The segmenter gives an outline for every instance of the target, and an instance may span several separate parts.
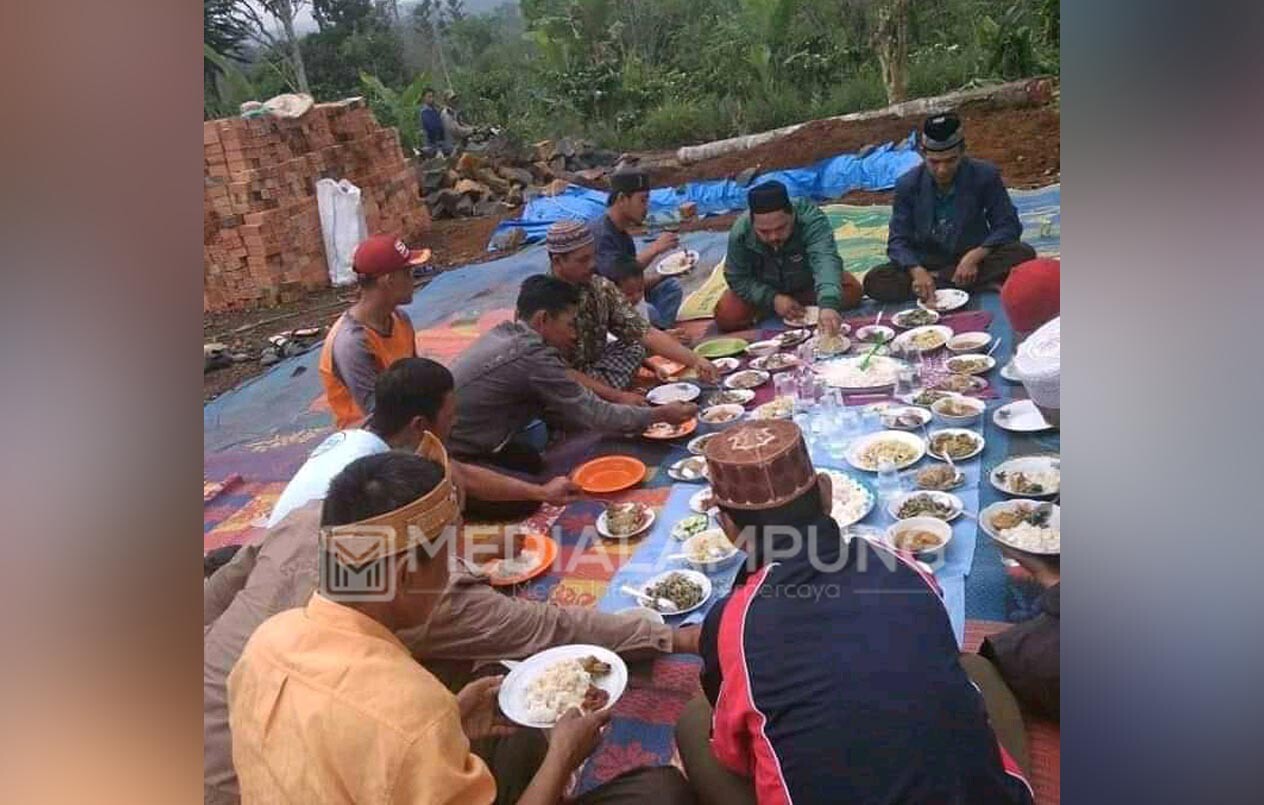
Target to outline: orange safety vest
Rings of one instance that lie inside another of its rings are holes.
[[[339,378],[334,368],[333,343],[348,313],[344,313],[329,330],[323,345],[319,363],[319,370],[331,411],[335,420],[336,427],[340,430],[356,426],[362,423],[367,415],[359,407],[346,384]],[[398,359],[415,357],[416,353],[414,330],[398,312],[392,311],[391,334],[385,337],[369,326],[364,327],[368,348],[377,361],[379,372],[383,371]]]

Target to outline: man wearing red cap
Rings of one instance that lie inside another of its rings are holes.
[[[401,239],[388,235],[374,235],[357,246],[352,262],[360,290],[359,300],[334,323],[325,340],[319,363],[319,370],[336,426],[343,430],[363,422],[374,409],[374,388],[378,375],[398,359],[416,356],[415,335],[410,318],[398,307],[411,302],[413,295],[412,269],[425,263],[430,258],[430,249],[410,250]]]
[[[1012,270],[1001,291],[1002,307],[1019,343],[1044,324],[1059,316],[1060,310],[1060,261],[1052,258],[1038,258],[1020,264]]]

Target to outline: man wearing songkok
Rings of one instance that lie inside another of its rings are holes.
[[[471,460],[485,460],[511,468],[543,463],[538,451],[516,439],[533,420],[542,419],[558,430],[592,429],[615,434],[640,432],[654,422],[682,423],[696,414],[696,405],[678,402],[652,407],[622,405],[605,401],[575,381],[562,357],[572,351],[576,340],[575,323],[580,297],[579,288],[550,275],[533,275],[523,282],[517,301],[515,321],[501,323],[482,336],[453,363],[452,369],[460,402],[450,443],[455,455]]]
[[[430,259],[430,250],[411,251],[398,237],[376,234],[358,245],[353,256],[353,267],[359,287],[359,300],[337,320],[327,334],[319,360],[319,372],[337,429],[359,426],[374,410],[374,385],[379,374],[400,358],[413,357],[416,353],[414,330],[410,318],[400,307],[412,301],[414,291],[412,269]]]
[[[575,708],[559,717],[539,768],[532,769],[535,754],[497,752],[494,772],[471,750],[470,741],[509,737],[516,731],[497,716],[496,701],[502,677],[488,677],[469,684],[454,697],[426,668],[416,662],[395,633],[403,627],[424,627],[436,614],[448,583],[449,553],[459,521],[458,497],[443,448],[433,436],[426,436],[418,455],[391,453],[358,459],[334,480],[321,512],[321,587],[303,607],[274,615],[254,633],[228,679],[230,723],[234,737],[233,756],[245,802],[490,803],[497,801],[497,773],[513,786],[529,776],[518,803],[559,803],[572,773],[599,744],[609,711],[582,714]],[[636,770],[591,792],[581,801],[600,802],[619,796],[664,797],[670,802],[687,800],[678,771],[665,768]]]
[[[836,333],[843,322],[838,311],[859,305],[862,294],[861,283],[845,271],[828,217],[807,198],[792,203],[783,183],[769,180],[748,191],[748,212],[739,217],[730,230],[724,273],[728,287],[716,305],[716,326],[722,331],[746,329],[774,314],[783,318],[801,318],[805,304],[820,306],[820,326],[825,333]]]
[[[204,798],[207,803],[238,803],[237,779],[232,766],[225,679],[253,631],[270,616],[305,603],[317,586],[318,532],[321,508],[331,480],[357,458],[386,452],[386,447],[374,444],[362,454],[357,445],[340,442],[309,461],[301,484],[293,484],[282,497],[291,508],[258,541],[245,545],[204,586]],[[437,614],[425,629],[405,629],[397,634],[413,654],[448,682],[468,679],[475,663],[526,657],[553,645],[590,642],[631,656],[696,651],[697,627],[673,628],[628,616],[617,616],[582,607],[563,607],[501,595],[485,577],[461,567],[452,571],[450,585]],[[386,426],[394,449],[413,449],[431,434],[442,437],[451,422],[452,379],[445,368],[417,357],[396,363],[379,379],[376,421],[408,423],[397,428]],[[497,475],[489,470],[472,466],[466,473],[467,488],[481,490],[487,486],[469,481],[476,472]],[[554,493],[568,498],[574,482],[564,479],[567,488]],[[435,400],[417,388],[434,388]],[[452,461],[453,478],[462,466]],[[476,561],[492,558],[488,552],[476,557]]]
[[[1049,424],[1057,428],[1060,424],[1060,317],[1053,319],[1040,327],[1020,344],[1013,360],[1013,366],[1029,397]]]
[[[922,164],[904,173],[896,182],[887,249],[890,262],[873,268],[864,277],[864,292],[879,302],[901,302],[915,298],[931,304],[937,287],[998,288],[1014,265],[1036,257],[1033,248],[1020,241],[1022,225],[996,166],[965,155],[966,145],[960,118],[949,111],[926,118],[921,133]]]
[[[323,498],[331,479],[356,458],[393,449],[414,450],[427,431],[448,445],[458,408],[453,375],[445,366],[424,357],[399,359],[377,378],[375,385],[376,410],[363,428],[353,428],[332,434],[314,450],[280,495],[267,522],[269,527],[276,525],[292,510],[311,500]],[[457,481],[466,494],[464,512],[467,519],[490,520],[515,520],[531,515],[543,501],[561,506],[573,501],[579,489],[567,476],[558,476],[542,484],[516,478],[480,466],[453,461]],[[536,476],[544,471],[542,464],[521,471]]]
[[[1043,324],[1058,316],[1060,311],[1060,261],[1053,258],[1037,258],[1019,264],[1013,268],[1001,291],[1002,307],[1019,343]]]
[[[708,613],[701,632],[702,685],[705,696],[688,704],[677,726],[677,741],[687,774],[704,803],[726,803],[1030,803],[1033,796],[1013,757],[1025,762],[1025,740],[1016,703],[1004,688],[975,671],[989,665],[977,656],[961,657],[938,587],[931,573],[912,558],[858,536],[845,542],[832,516],[833,486],[829,475],[813,470],[799,427],[787,421],[741,423],[708,442],[705,455],[721,528],[748,556],[731,592]]]
[[[619,170],[610,175],[611,191],[608,197],[606,213],[589,223],[596,245],[597,273],[614,281],[614,262],[621,256],[632,257],[644,272],[644,288],[650,323],[663,331],[674,326],[683,295],[680,283],[675,277],[664,277],[655,271],[645,271],[655,259],[679,247],[679,239],[675,233],[664,232],[647,248],[637,252],[629,230],[643,225],[648,213],[650,182],[647,173],[635,170]]]
[[[696,370],[702,380],[712,382],[719,376],[713,364],[683,346],[671,336],[652,326],[630,306],[616,286],[604,277],[595,275],[595,244],[591,230],[580,221],[562,221],[550,226],[546,238],[551,274],[579,289],[580,297],[576,318],[577,340],[569,360],[573,378],[605,400],[626,405],[646,405],[644,398],[626,390],[647,354],[651,353]]]

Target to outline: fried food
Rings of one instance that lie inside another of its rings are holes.
[[[942,433],[932,437],[930,445],[931,452],[939,456],[947,455],[955,459],[965,457],[974,451],[978,444],[977,439],[973,434],[965,433]]]
[[[918,487],[922,489],[943,491],[954,487],[960,482],[960,476],[949,467],[943,464],[924,468],[918,471],[915,478]]]
[[[612,666],[596,657],[589,655],[580,660],[581,667],[592,676],[599,677],[606,675],[611,671]]]

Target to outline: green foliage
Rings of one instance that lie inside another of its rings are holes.
[[[428,74],[419,74],[401,91],[394,90],[387,86],[376,76],[361,71],[360,80],[364,93],[377,119],[385,125],[396,127],[406,152],[420,147],[419,112],[422,96],[430,80]]]
[[[396,22],[377,0],[313,0],[312,8],[322,30],[303,37],[301,47],[313,93],[319,101],[366,93],[380,118],[399,126],[405,144],[417,143],[417,108],[407,109],[413,89],[432,77],[437,89],[453,88],[462,95],[465,117],[475,123],[500,125],[527,140],[566,135],[587,136],[613,149],[670,147],[753,132],[813,118],[884,107],[887,97],[871,38],[877,0],[521,0],[472,16],[461,0],[420,0],[407,4]],[[1058,70],[1059,0],[920,0],[910,5],[908,87],[910,97],[937,95],[967,86]],[[286,75],[284,63],[264,53],[250,76],[261,96]]]

